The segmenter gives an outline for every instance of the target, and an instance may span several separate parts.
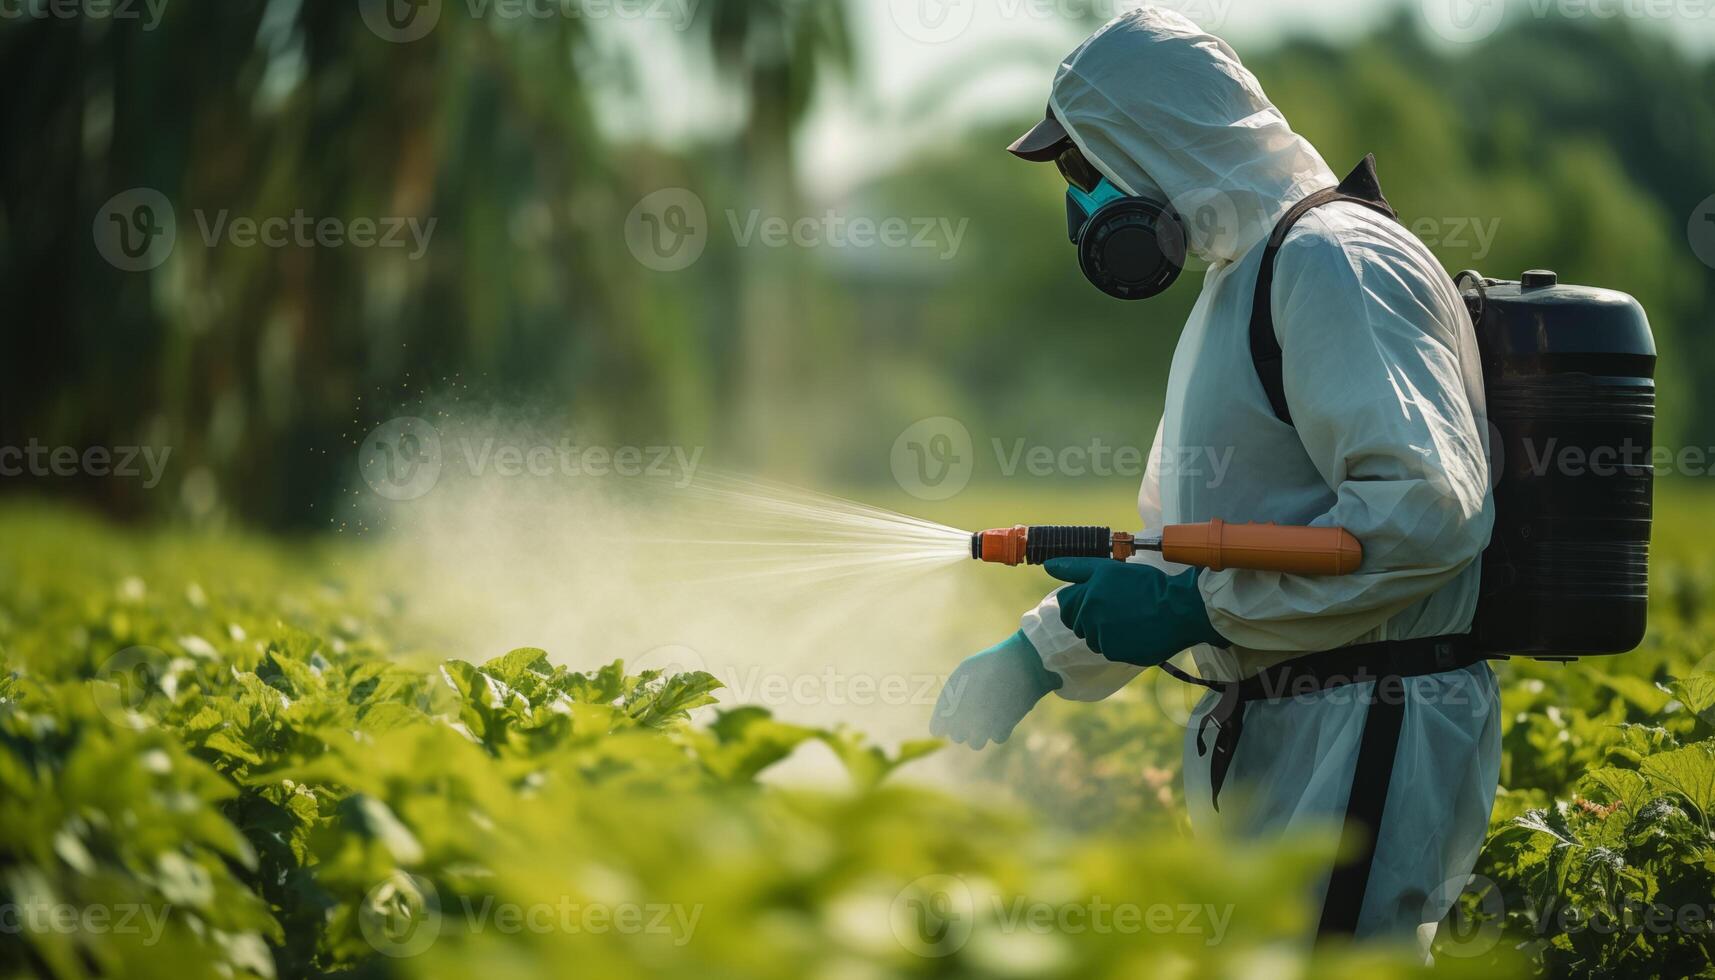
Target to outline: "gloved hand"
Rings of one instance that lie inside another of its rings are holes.
[[[1021,630],[1000,643],[963,661],[950,675],[938,699],[931,721],[931,733],[981,749],[990,741],[1005,742],[1016,726],[1044,695],[1064,684],[1061,676],[1045,668],[1039,655]]]
[[[1152,565],[1102,559],[1066,558],[1049,560],[1044,568],[1056,578],[1072,584],[1057,593],[1062,622],[1094,651],[1113,661],[1148,667],[1159,665],[1178,653],[1200,643],[1231,645],[1212,626],[1197,583],[1198,569],[1171,576]]]

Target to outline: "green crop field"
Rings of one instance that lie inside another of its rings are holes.
[[[953,795],[909,777],[935,742],[875,746],[859,731],[788,724],[757,707],[728,702],[708,674],[629,674],[622,663],[580,674],[557,665],[587,652],[452,649],[430,615],[403,602],[367,564],[362,544],[275,545],[263,539],[118,529],[67,510],[14,504],[0,516],[0,888],[8,915],[0,969],[9,976],[626,976],[1293,976],[1295,939],[1312,919],[1301,894],[1330,854],[1331,836],[1254,846],[1189,837],[1178,782],[1177,692],[1146,679],[1101,706],[1050,703],[972,776],[997,792]],[[1709,906],[1715,893],[1715,672],[1710,563],[1696,558],[1715,508],[1671,486],[1663,494],[1651,636],[1640,652],[1596,664],[1503,666],[1505,765],[1488,848],[1439,944],[1438,969],[1457,975],[1710,976]],[[769,768],[814,744],[834,753],[850,776],[844,788],[770,782]],[[1408,975],[1408,952],[1330,950],[1315,976]],[[970,520],[1028,508],[1029,500],[973,494],[962,515]]]

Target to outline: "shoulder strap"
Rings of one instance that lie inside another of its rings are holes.
[[[1289,232],[1309,212],[1324,205],[1342,201],[1364,205],[1396,221],[1399,216],[1385,198],[1377,178],[1375,157],[1371,153],[1338,186],[1313,193],[1293,206],[1279,222],[1268,240],[1259,270],[1250,323],[1250,347],[1255,368],[1277,418],[1290,425],[1292,421],[1284,392],[1282,352],[1275,333],[1272,311],[1272,295],[1277,255]]]

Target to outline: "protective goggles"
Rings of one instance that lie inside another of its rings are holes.
[[[1068,184],[1087,193],[1093,193],[1104,178],[1100,171],[1091,164],[1074,144],[1069,144],[1055,159],[1056,166]]]

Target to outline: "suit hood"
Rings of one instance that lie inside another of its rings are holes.
[[[1115,19],[1089,38],[1060,65],[1048,107],[1089,161],[1119,188],[1129,194],[1165,198],[1184,218],[1190,250],[1209,263],[1234,261],[1266,235],[1298,199],[1339,182],[1316,149],[1294,131],[1229,45],[1175,12],[1145,6]]]

